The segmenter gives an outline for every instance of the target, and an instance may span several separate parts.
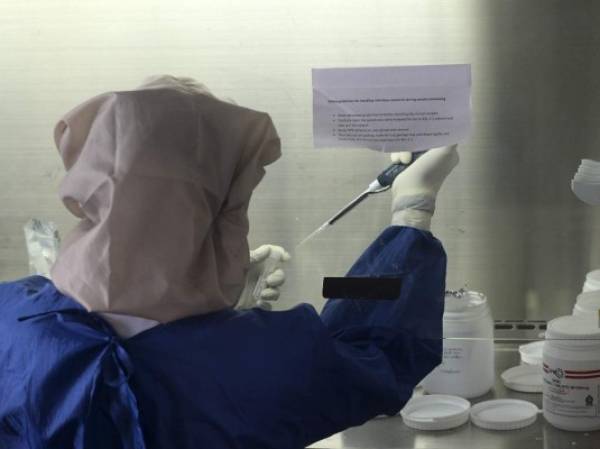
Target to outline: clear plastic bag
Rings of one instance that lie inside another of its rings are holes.
[[[28,221],[24,227],[25,237],[29,260],[29,272],[33,275],[50,276],[50,270],[56,259],[60,244],[60,237],[55,225],[51,222],[33,218]]]

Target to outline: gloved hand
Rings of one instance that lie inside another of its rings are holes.
[[[392,225],[407,226],[429,231],[431,218],[434,212],[437,193],[446,178],[459,161],[457,145],[450,146],[431,149],[421,156],[400,174],[396,178],[392,185],[393,200],[392,205]],[[412,153],[408,152],[391,153],[392,162],[409,163],[412,159]]]
[[[276,301],[279,297],[280,293],[279,289],[285,281],[285,272],[281,267],[282,263],[288,261],[291,257],[289,253],[282,247],[274,245],[263,245],[258,248],[250,252],[250,267],[247,274],[245,287],[235,308],[239,310],[260,307],[267,310],[271,309],[271,302]],[[253,295],[254,290],[257,283],[264,270],[269,269],[268,265],[275,265],[279,266],[270,273],[267,273],[265,288],[260,291],[260,297],[256,299]]]

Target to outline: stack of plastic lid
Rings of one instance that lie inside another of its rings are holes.
[[[583,285],[582,291],[585,292],[600,290],[600,270],[594,270],[587,273],[585,281]]]
[[[572,190],[580,200],[590,205],[600,205],[600,162],[595,161],[588,159],[583,159],[571,183]]]
[[[401,413],[404,423],[409,427],[421,430],[449,430],[460,426],[471,420],[473,424],[479,427],[492,430],[513,430],[527,427],[535,422],[540,411],[534,404],[526,401],[511,399],[501,399],[481,402],[472,407],[469,401],[460,397],[447,395],[428,395],[411,399],[404,408]]]
[[[519,351],[521,358],[521,364],[505,371],[501,374],[501,378],[505,386],[511,390],[528,393],[542,393],[543,389],[543,371],[542,367],[543,355],[544,341],[538,341],[519,346]]]
[[[600,309],[600,290],[596,291],[588,291],[581,294],[577,296],[577,300],[573,310],[573,315],[578,316],[582,316],[591,315],[597,317]]]
[[[510,389],[515,391],[527,393],[543,393],[543,369],[541,365],[531,365],[523,364],[511,368],[505,371],[501,374],[501,378],[505,386]]]

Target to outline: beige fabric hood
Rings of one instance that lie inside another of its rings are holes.
[[[83,304],[88,310],[125,314],[166,322],[183,317],[215,311],[235,305],[244,284],[249,252],[247,242],[248,225],[247,210],[252,192],[264,174],[264,166],[280,157],[280,142],[269,116],[215,98],[193,80],[161,76],[136,90],[102,94],[80,105],[66,115],[55,127],[55,140],[67,171],[60,187],[60,196],[67,208],[82,220],[64,241],[51,275],[58,289]]]

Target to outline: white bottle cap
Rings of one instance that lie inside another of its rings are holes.
[[[543,389],[543,371],[541,366],[537,365],[519,365],[504,371],[501,375],[503,382],[507,388],[515,391],[529,393],[542,393]]]
[[[471,412],[471,421],[477,426],[485,429],[496,430],[514,430],[526,427],[534,423],[537,419],[537,415],[540,411],[537,406],[527,401],[512,399],[499,399],[481,402],[472,407]]]
[[[532,365],[542,365],[544,341],[538,341],[519,346],[519,351],[521,358],[521,362],[525,364]]]
[[[598,315],[598,311],[600,308],[600,293],[599,289],[594,291],[589,291],[578,295],[575,306],[574,305],[573,315],[583,315],[591,313]]]
[[[572,179],[571,184],[571,188],[573,192],[579,199],[587,204],[592,205],[600,205],[600,184],[594,182],[589,178],[585,177],[582,175],[576,175],[576,178]]]
[[[600,285],[600,271],[599,269],[588,272],[586,275],[586,280],[588,280],[592,282],[593,283]]]
[[[584,292],[600,290],[600,270],[594,270],[587,273],[584,283],[583,288]]]
[[[401,415],[405,424],[409,427],[420,430],[446,430],[458,427],[464,424],[469,420],[470,402],[460,397],[448,395],[427,395],[411,399],[401,411]]]
[[[591,316],[574,316],[570,315],[560,317],[549,321],[546,332],[546,340],[577,340],[579,345],[596,345],[600,344],[600,328],[597,317]]]

